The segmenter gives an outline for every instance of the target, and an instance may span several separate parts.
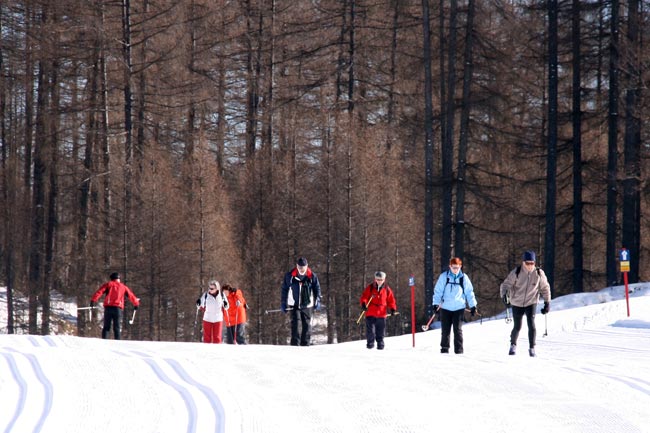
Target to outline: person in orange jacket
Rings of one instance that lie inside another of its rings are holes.
[[[112,321],[115,340],[119,340],[121,336],[121,318],[125,303],[125,295],[134,306],[135,311],[139,306],[139,300],[131,290],[131,289],[120,281],[120,276],[116,271],[110,275],[110,281],[102,285],[94,294],[91,298],[90,305],[93,309],[100,297],[105,294],[104,303],[104,322],[102,332],[102,338],[107,339],[111,326]]]
[[[366,326],[367,348],[370,349],[374,348],[376,340],[378,350],[384,350],[384,340],[387,312],[389,309],[391,314],[395,314],[397,309],[396,303],[392,289],[386,283],[386,274],[381,271],[376,271],[374,278],[374,282],[367,286],[363,292],[360,299],[361,308],[365,311],[366,319]]]
[[[228,307],[224,307],[224,320],[226,323],[226,343],[231,344],[246,344],[245,337],[246,310],[249,308],[241,290],[226,284],[223,287],[223,292],[226,296]]]

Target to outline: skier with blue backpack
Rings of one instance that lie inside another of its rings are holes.
[[[474,288],[468,275],[462,272],[462,260],[456,256],[450,260],[449,270],[444,272],[440,275],[434,288],[433,303],[434,314],[438,312],[440,314],[441,328],[441,353],[449,353],[450,343],[450,335],[452,327],[454,332],[454,352],[461,355],[464,351],[463,340],[462,324],[466,306],[469,306],[473,318],[476,314],[477,303],[474,292]]]

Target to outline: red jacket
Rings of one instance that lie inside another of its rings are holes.
[[[104,294],[106,294],[103,303],[104,307],[114,306],[124,310],[125,299],[125,293],[134,306],[139,306],[139,300],[127,286],[116,280],[112,280],[102,285],[91,298],[91,302],[97,302],[100,297]]]
[[[373,282],[365,288],[361,297],[360,302],[362,306],[367,305],[366,317],[372,317],[385,318],[387,314],[387,309],[397,310],[397,308],[392,289],[385,283],[378,289],[376,282]]]
[[[246,301],[241,290],[237,289],[235,292],[229,291],[226,297],[228,302],[229,308],[224,310],[224,321],[227,327],[238,325],[246,322]],[[239,306],[236,305],[239,301]]]

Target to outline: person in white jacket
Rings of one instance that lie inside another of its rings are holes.
[[[209,283],[208,291],[204,292],[197,300],[197,307],[203,314],[202,324],[203,332],[203,343],[214,343],[218,344],[222,343],[222,339],[223,309],[228,309],[228,303],[221,290],[219,282],[212,279]]]

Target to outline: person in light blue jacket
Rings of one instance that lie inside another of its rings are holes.
[[[441,324],[441,353],[449,353],[450,343],[450,336],[452,325],[454,332],[454,352],[457,354],[463,354],[463,340],[462,325],[465,308],[469,306],[471,313],[471,317],[475,317],[477,302],[474,293],[473,286],[468,275],[464,274],[461,270],[462,266],[462,259],[455,257],[450,260],[449,270],[444,272],[440,275],[434,288],[433,303],[434,314],[439,312]]]

